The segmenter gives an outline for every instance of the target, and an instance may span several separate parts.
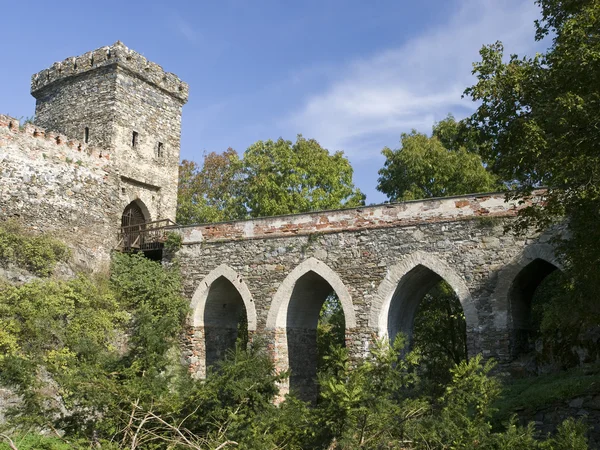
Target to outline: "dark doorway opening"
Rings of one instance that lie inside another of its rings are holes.
[[[246,346],[248,342],[248,324],[246,308],[240,293],[228,279],[222,276],[211,284],[205,306],[204,317],[206,368],[207,370],[225,357],[228,351],[235,349],[236,343],[242,347]]]

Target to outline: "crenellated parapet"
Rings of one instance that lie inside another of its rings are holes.
[[[91,167],[99,167],[107,171],[110,164],[110,155],[107,150],[89,146],[79,140],[73,139],[51,130],[47,130],[31,123],[20,125],[20,120],[0,113],[0,148],[7,146],[11,141],[28,141],[29,145],[19,145],[19,149],[39,153],[38,157],[57,159],[76,164],[84,164]],[[35,156],[32,152],[31,156]]]
[[[97,49],[75,57],[71,57],[59,62],[54,63],[51,67],[34,74],[31,81],[31,94],[37,98],[37,94],[46,87],[66,78],[73,77],[107,66],[116,65],[178,99],[183,103],[187,102],[189,90],[188,84],[182,81],[174,74],[163,70],[161,66],[148,60],[143,56],[127,47],[118,40],[115,44]]]

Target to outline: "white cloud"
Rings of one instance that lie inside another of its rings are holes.
[[[464,88],[473,83],[472,62],[479,59],[478,52],[482,45],[501,40],[509,53],[531,53],[535,48],[533,22],[539,15],[539,10],[532,2],[520,0],[461,0],[456,13],[444,25],[432,30],[424,30],[421,35],[404,43],[400,48],[391,49],[351,63],[347,67],[337,68],[337,73],[346,74],[336,79],[322,92],[309,97],[300,110],[285,118],[281,126],[300,130],[307,136],[314,137],[331,150],[344,149],[353,160],[371,158],[379,153],[385,138],[413,128],[428,130],[434,120],[438,120],[450,112],[474,107],[469,99],[460,99]],[[388,146],[396,144],[397,138],[392,142],[385,142]]]
[[[187,40],[193,43],[197,43],[200,37],[197,31],[185,20],[178,14],[174,14],[171,19],[172,25],[175,30]]]

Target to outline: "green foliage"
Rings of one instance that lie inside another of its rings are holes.
[[[69,391],[57,389],[51,378],[66,379],[82,365],[95,365],[102,354],[114,351],[115,326],[125,319],[107,285],[82,276],[69,281],[40,280],[19,286],[3,285],[0,289],[0,324],[4,331],[0,335],[0,344],[3,354],[0,358],[0,383],[11,386],[24,398],[21,410],[15,412],[20,423],[45,424],[44,416],[57,413],[60,407],[56,400],[58,395],[69,396]]]
[[[320,432],[310,441],[310,448],[371,449],[512,449],[540,449],[563,448],[568,444],[580,449],[587,448],[585,442],[585,425],[570,420],[564,423],[558,435],[544,440],[535,435],[533,425],[523,428],[511,421],[505,430],[493,431],[491,422],[495,403],[501,391],[500,382],[489,374],[495,364],[490,361],[484,363],[480,356],[461,362],[451,370],[451,380],[444,388],[441,396],[433,398],[418,396],[420,380],[418,375],[419,357],[412,353],[402,359],[403,338],[399,337],[393,346],[381,341],[375,345],[368,360],[353,366],[343,348],[331,356],[332,360],[327,370],[319,375],[321,394],[314,413],[314,428]]]
[[[33,359],[41,357],[47,362],[54,364],[53,358],[67,357],[72,353],[82,358],[92,358],[99,349],[110,348],[114,322],[123,319],[116,311],[117,303],[105,286],[94,282],[88,278],[82,276],[69,281],[36,281],[20,286],[5,285],[1,287],[0,308],[0,322],[3,330],[7,330],[16,345],[11,352],[5,350],[0,358],[17,355],[26,359]]]
[[[536,22],[536,39],[551,38],[551,44],[546,52],[532,57],[505,56],[503,45],[499,42],[481,48],[481,60],[473,65],[478,82],[464,92],[480,105],[470,120],[470,126],[479,141],[488,144],[479,148],[484,160],[503,180],[514,181],[515,188],[508,197],[520,198],[539,186],[548,186],[544,201],[524,210],[516,227],[517,232],[530,226],[542,229],[565,218],[570,237],[558,245],[570,280],[569,313],[562,315],[564,321],[561,327],[578,326],[590,327],[600,323],[600,229],[597,225],[600,219],[600,157],[597,127],[600,117],[600,4],[596,1],[575,1],[537,0],[542,12],[542,19]]]
[[[0,321],[4,333],[0,335],[0,345],[5,353],[0,362],[0,382],[14,389],[24,400],[12,414],[12,425],[23,428],[31,425],[63,429],[74,438],[111,438],[128,423],[133,404],[139,409],[168,408],[179,399],[172,389],[185,375],[176,351],[184,320],[188,310],[187,302],[180,295],[181,287],[178,268],[174,267],[168,269],[139,255],[114,254],[110,280],[80,276],[70,281],[37,281],[20,286],[2,285],[0,293]],[[122,430],[121,438],[126,441],[130,437]],[[100,415],[103,420],[89,420]]]
[[[588,450],[587,439],[584,437],[588,427],[581,421],[576,421],[572,418],[569,418],[559,425],[557,436],[547,442],[547,444],[540,447],[550,450]]]
[[[571,294],[571,290],[569,285],[570,281],[566,275],[560,270],[555,270],[546,277],[535,290],[532,300],[531,311],[531,328],[544,335],[550,334],[557,329],[561,329],[564,321],[561,317],[572,307],[568,305],[568,300]]]
[[[333,349],[345,347],[345,318],[341,304],[336,294],[332,293],[324,302],[320,312],[317,328],[317,356],[318,354],[317,369],[318,372],[327,370],[327,363],[331,360],[330,353],[336,351]]]
[[[349,162],[342,152],[331,154],[312,139],[306,139],[299,135],[295,143],[281,139],[256,142],[248,148],[241,159],[234,150],[229,149],[222,154],[211,153],[205,156],[202,169],[195,162],[183,161],[180,168],[177,222],[181,224],[212,222],[303,212],[317,210],[359,206],[364,204],[364,195],[353,185],[352,178],[353,171]]]
[[[463,361],[452,370],[452,381],[446,388],[445,393],[440,400],[440,409],[439,416],[435,415],[426,418],[414,426],[423,437],[419,442],[423,447],[437,443],[444,443],[450,448],[467,449],[477,447],[487,448],[485,443],[494,437],[491,431],[490,417],[493,411],[491,405],[500,392],[500,383],[488,375],[494,364],[489,361],[483,364],[480,355],[468,362]]]
[[[403,133],[401,137],[401,148],[396,150],[385,148],[381,151],[386,159],[384,167],[380,169],[377,189],[386,194],[391,201],[408,200],[456,195],[478,192],[487,192],[500,189],[495,177],[483,166],[480,156],[469,148],[470,142],[464,142],[459,135],[461,125],[450,116],[433,127],[433,135],[429,137],[414,130],[409,134]]]
[[[240,196],[242,176],[242,163],[236,151],[231,148],[221,154],[212,152],[204,157],[204,163],[201,168],[193,161],[183,160],[179,169],[178,203],[176,223],[183,225],[197,223],[218,222],[245,218],[247,213]]]
[[[19,450],[88,450],[90,446],[89,442],[80,440],[75,441],[55,436],[47,436],[31,433],[14,436],[11,439],[14,445]],[[111,450],[116,450],[118,447],[109,442],[98,442],[102,449]],[[0,450],[14,450],[10,447],[8,439],[3,440],[0,434]]]
[[[259,141],[249,147],[244,154],[244,174],[246,178],[243,189],[245,202],[252,217],[268,216],[318,210],[358,206],[364,204],[364,196],[352,183],[353,170],[349,162],[342,152],[336,152],[332,155],[316,141],[312,139],[306,139],[299,135],[295,143],[281,139],[274,141]]]
[[[454,366],[467,359],[466,338],[466,322],[460,301],[450,286],[445,281],[441,281],[428,292],[421,301],[415,316],[412,340],[412,351],[419,355],[420,363],[419,370],[422,378],[432,384],[431,388],[435,389],[435,386],[445,386],[451,379],[451,370]]]
[[[178,266],[164,268],[160,263],[148,260],[141,254],[127,254],[115,253],[112,260],[110,282],[119,303],[126,309],[132,311],[132,322],[133,330],[130,336],[130,357],[135,358],[135,370],[156,375],[162,371],[168,363],[167,351],[177,343],[188,311],[187,301],[180,295],[181,281]]]
[[[423,400],[410,398],[409,392],[419,382],[414,369],[418,361],[411,355],[405,358],[400,357],[405,342],[400,336],[392,347],[385,341],[377,342],[371,353],[370,359],[353,368],[345,351],[341,350],[335,364],[331,362],[329,370],[319,375],[320,388],[319,411],[322,433],[321,439],[326,443],[337,442],[336,448],[350,449],[359,448],[369,449],[386,448],[402,448],[405,431],[405,421],[424,415],[429,409],[429,405]]]
[[[164,247],[166,251],[172,252],[176,252],[181,249],[183,243],[183,239],[180,233],[173,232],[167,233],[167,238],[164,243]]]
[[[11,263],[30,271],[39,276],[46,277],[51,275],[57,262],[62,261],[67,261],[70,256],[70,252],[66,245],[55,239],[45,235],[35,235],[27,233],[23,230],[17,222],[10,221],[0,223],[0,264],[4,264]]]
[[[589,333],[590,325],[593,326],[593,322],[586,320],[573,320],[572,315],[579,318],[583,305],[572,302],[578,297],[574,290],[574,283],[562,270],[556,270],[545,277],[535,291],[531,303],[531,311],[529,341],[529,346],[538,366],[549,365],[563,369],[573,367],[583,363],[594,361],[600,356],[600,351],[595,340],[594,333]],[[585,352],[585,360],[580,356]],[[533,351],[533,344],[535,340],[535,351]]]
[[[503,388],[502,394],[494,403],[494,407],[498,409],[494,417],[495,421],[499,423],[506,422],[515,411],[520,410],[531,413],[559,402],[564,402],[580,396],[600,394],[600,365],[582,368],[576,368],[561,372],[509,381]]]
[[[195,434],[222,440],[230,439],[240,443],[245,442],[250,448],[263,448],[258,442],[269,443],[272,438],[263,435],[268,429],[265,423],[256,423],[257,418],[263,414],[273,420],[276,408],[271,401],[277,393],[277,383],[283,377],[276,374],[272,361],[261,344],[254,342],[247,350],[237,346],[228,356],[209,372],[206,381],[202,383],[190,383],[182,408],[177,414],[181,417],[187,417],[187,427]],[[251,443],[257,441],[256,447]]]
[[[98,384],[101,365],[84,374],[93,388],[85,393],[103,399],[102,415],[94,417],[92,424],[82,420],[76,428],[63,427],[67,433],[62,439],[37,437],[31,434],[15,438],[25,448],[45,448],[60,450],[66,441],[72,449],[89,448],[90,440],[96,439],[103,448],[140,448],[148,449],[177,448],[216,448],[220,445],[263,450],[278,448],[297,449],[446,449],[450,448],[527,449],[586,449],[584,424],[566,421],[557,436],[545,440],[534,437],[533,427],[523,428],[511,422],[505,431],[493,431],[490,420],[500,389],[499,382],[489,375],[493,363],[483,363],[479,356],[452,369],[452,380],[439,398],[433,400],[415,395],[419,382],[417,372],[418,358],[411,354],[402,358],[404,342],[401,336],[392,347],[385,342],[376,342],[368,360],[352,364],[344,348],[330,354],[331,361],[327,369],[319,375],[320,399],[313,408],[289,395],[278,408],[272,401],[285,374],[277,375],[263,344],[255,342],[246,350],[238,347],[211,371],[204,382],[181,376],[175,384],[169,377],[158,377],[169,389],[163,390],[155,384],[151,402],[144,401],[119,385],[131,383],[131,377],[120,375],[118,384],[107,381],[116,374],[106,373],[103,384]]]

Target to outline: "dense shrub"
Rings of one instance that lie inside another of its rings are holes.
[[[343,337],[343,316],[332,298],[323,312],[320,338],[329,351],[323,353],[318,379],[320,395],[314,406],[289,395],[278,407],[273,403],[280,383],[288,374],[277,374],[266,345],[257,336],[248,345],[240,341],[224,360],[209,370],[206,380],[192,380],[181,361],[180,342],[189,306],[181,294],[181,279],[177,266],[167,267],[138,255],[114,254],[110,277],[79,276],[69,281],[39,280],[18,286],[0,285],[0,384],[9,387],[22,397],[22,403],[10,412],[7,427],[17,449],[79,450],[94,447],[106,449],[210,449],[234,447],[259,450],[286,449],[471,449],[586,449],[583,424],[566,421],[557,437],[539,440],[531,427],[522,428],[511,421],[506,429],[492,429],[492,416],[501,386],[490,374],[492,363],[477,357],[452,366],[447,377],[439,377],[437,388],[424,394],[421,361],[424,351],[403,352],[405,341],[401,335],[393,345],[377,341],[367,361],[351,361],[345,348],[337,344]],[[0,450],[11,449],[8,439],[1,437]]]
[[[24,232],[16,221],[7,221],[0,223],[0,264],[12,263],[33,273],[39,276],[44,277],[51,275],[57,262],[61,261],[65,261],[70,257],[70,252],[67,246],[63,243],[53,238],[46,235],[35,235]]]

